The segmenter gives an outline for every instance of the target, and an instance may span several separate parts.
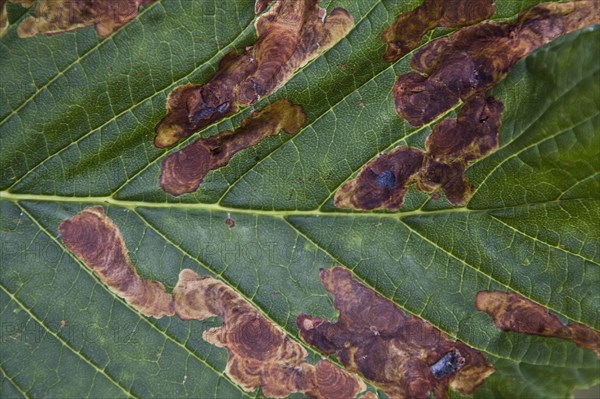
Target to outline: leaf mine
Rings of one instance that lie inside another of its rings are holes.
[[[319,7],[320,0],[276,0],[270,9],[258,18],[256,22],[257,42],[240,53],[230,53],[221,60],[219,70],[209,82],[203,85],[186,84],[177,88],[169,95],[167,102],[167,115],[156,127],[155,145],[160,148],[169,147],[198,130],[236,111],[239,106],[249,106],[254,104],[261,98],[271,95],[287,82],[297,70],[341,40],[350,30],[354,24],[352,16],[343,8],[335,8],[326,18],[324,9]],[[258,0],[256,4],[256,11],[263,11],[270,2]]]
[[[129,304],[146,315],[160,318],[166,315],[170,316],[174,314],[174,306],[171,300],[171,296],[165,292],[164,286],[159,282],[144,280],[138,275],[129,258],[124,240],[117,226],[106,216],[102,207],[96,206],[87,208],[76,215],[60,224],[59,229],[63,243],[115,293],[126,300]]]
[[[423,36],[429,31],[437,26],[446,27],[459,27],[471,25],[491,17],[495,11],[493,0],[475,0],[471,1],[457,0],[425,0],[423,4],[411,11],[400,14],[394,23],[382,32],[381,38],[387,45],[384,59],[389,62],[394,62],[414,49],[418,47]]]
[[[353,398],[367,387],[355,376],[336,366],[327,360],[321,360],[314,366],[306,361],[307,352],[302,346],[288,337],[284,331],[260,314],[257,309],[226,284],[209,276],[201,277],[195,272],[189,269],[182,270],[172,294],[167,293],[161,282],[141,279],[132,265],[122,236],[117,226],[105,214],[101,206],[87,208],[59,225],[61,238],[66,247],[91,270],[113,292],[124,299],[132,306],[145,315],[157,318],[176,315],[183,320],[202,320],[216,316],[222,318],[223,326],[209,329],[203,333],[204,340],[218,347],[227,348],[229,356],[225,371],[227,375],[243,389],[248,392],[261,388],[264,395],[273,398],[284,398],[295,392],[301,392],[310,397],[325,399],[342,399]]]
[[[195,191],[209,171],[226,166],[230,160],[237,152],[257,144],[266,137],[277,135],[281,129],[290,134],[295,134],[305,122],[305,115],[301,106],[293,104],[287,100],[281,99],[254,113],[242,122],[240,127],[233,132],[226,131],[207,138],[200,139],[181,150],[170,155],[163,160],[160,181],[160,185],[163,190],[175,196]]]
[[[438,190],[442,190],[449,202],[455,205],[464,205],[470,197],[473,188],[463,175],[470,162],[477,160],[497,149],[503,106],[501,102],[491,97],[474,96],[460,110],[456,119],[449,118],[435,126],[426,141],[426,152],[414,147],[399,146],[365,165],[357,177],[351,180],[341,187],[335,195],[334,202],[337,207],[364,210],[378,209],[393,211],[401,208],[409,185],[414,183],[418,190],[428,193],[434,193]]]
[[[581,28],[600,22],[600,3],[595,0],[583,0],[564,3],[545,3],[539,4],[521,13],[515,22],[485,22],[463,28],[449,37],[438,39],[426,45],[414,55],[411,61],[414,72],[410,72],[399,77],[393,89],[397,114],[414,126],[420,126],[430,122],[462,100],[466,100],[474,95],[483,93],[499,83],[518,61],[543,45],[563,35]]]
[[[559,338],[571,341],[581,348],[593,350],[600,359],[600,332],[579,323],[571,321],[565,325],[545,308],[514,292],[488,291],[479,291],[476,297],[476,306],[478,310],[485,312],[493,318],[495,326],[504,331]]]
[[[41,33],[48,35],[70,31],[84,27],[94,25],[98,36],[108,36],[114,31],[138,16],[139,8],[154,2],[154,0],[42,0],[36,5],[35,17],[30,16],[21,23],[17,30],[18,36],[22,38],[31,37]],[[31,6],[31,1],[20,2]]]
[[[495,370],[481,353],[459,341],[452,341],[447,335],[421,319],[405,313],[388,300],[353,279],[349,270],[339,266],[321,270],[320,277],[325,289],[331,293],[335,307],[339,312],[338,320],[334,323],[324,319],[301,314],[296,319],[302,338],[325,354],[335,354],[346,368],[359,373],[385,392],[391,399],[402,398],[428,398],[432,395],[438,399],[448,397],[448,387],[464,395],[470,395]]]
[[[418,180],[418,174],[422,168],[425,153],[417,148],[403,146],[399,146],[387,154],[383,154],[373,161],[364,166],[359,175],[342,186],[335,194],[334,201],[336,207],[366,210],[378,209],[397,210],[402,206],[408,185]]]

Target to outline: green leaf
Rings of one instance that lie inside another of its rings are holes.
[[[211,172],[196,193],[174,199],[158,187],[161,160],[170,152],[153,147],[154,126],[164,116],[166,97],[173,88],[187,82],[202,83],[210,79],[224,53],[254,43],[253,1],[161,1],[143,9],[139,18],[108,37],[99,39],[92,28],[54,36],[18,39],[14,23],[0,40],[1,236],[0,311],[0,397],[184,397],[223,398],[256,397],[261,393],[245,393],[223,373],[228,353],[201,340],[202,331],[220,323],[215,319],[188,323],[175,318],[152,319],[142,316],[100,283],[59,241],[58,224],[92,203],[102,205],[122,231],[134,263],[143,277],[159,280],[172,289],[182,268],[216,276],[237,290],[297,340],[296,316],[301,312],[335,319],[331,300],[319,282],[318,270],[338,262],[352,269],[356,277],[409,312],[483,352],[498,369],[475,395],[481,397],[568,397],[574,387],[587,387],[600,383],[600,363],[593,353],[564,340],[500,332],[486,314],[475,310],[475,293],[489,289],[513,290],[545,306],[555,314],[600,330],[600,228],[600,63],[600,27],[584,29],[550,43],[522,61],[492,93],[505,104],[499,150],[468,168],[468,177],[477,189],[468,205],[457,208],[411,189],[401,213],[339,211],[332,204],[333,193],[368,161],[399,144],[422,146],[431,126],[415,129],[396,116],[390,91],[398,74],[409,71],[409,55],[393,65],[385,64],[379,34],[401,12],[414,8],[420,1],[332,0],[323,2],[329,11],[341,5],[355,17],[356,26],[345,39],[301,70],[276,94],[202,131],[185,142],[237,127],[247,114],[280,97],[303,105],[309,122],[294,138],[282,134],[236,155],[227,167]],[[510,18],[538,1],[502,1],[494,19]],[[447,34],[449,30],[437,29],[426,40]],[[226,225],[228,216],[236,222],[233,229]],[[307,347],[314,360],[319,354]]]

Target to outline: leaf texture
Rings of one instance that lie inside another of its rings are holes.
[[[420,1],[364,0],[323,0],[327,11],[344,6],[354,18],[355,26],[345,39],[304,67],[276,93],[204,129],[166,152],[153,146],[154,126],[165,116],[166,97],[177,85],[209,81],[225,53],[254,43],[254,2],[249,0],[223,1],[160,0],[142,9],[138,18],[103,39],[91,28],[49,37],[18,39],[14,20],[0,39],[0,221],[1,243],[0,290],[0,397],[148,397],[261,398],[261,392],[246,393],[224,373],[228,353],[201,340],[202,332],[221,323],[217,320],[148,319],[106,288],[60,243],[58,224],[90,205],[101,205],[121,230],[133,262],[142,277],[160,281],[171,291],[184,267],[228,284],[306,348],[313,363],[321,354],[300,340],[295,319],[299,312],[335,320],[336,313],[319,279],[319,269],[338,263],[350,268],[357,280],[453,337],[483,352],[497,370],[474,395],[483,398],[569,397],[571,390],[600,383],[600,363],[593,353],[564,340],[501,332],[489,316],[475,308],[475,295],[482,290],[516,291],[563,318],[600,330],[600,176],[600,27],[586,28],[551,42],[523,60],[491,93],[504,103],[499,150],[472,165],[466,173],[476,190],[468,204],[460,208],[410,188],[400,212],[353,212],[334,208],[335,191],[379,154],[402,144],[422,147],[435,122],[416,129],[397,116],[391,91],[397,76],[410,70],[410,53],[391,65],[383,60],[385,45],[378,36],[400,13],[415,8]],[[243,118],[282,97],[303,106],[307,124],[293,137],[283,133],[235,155],[227,166],[209,173],[197,192],[173,198],[159,188],[160,164],[164,158],[196,139],[239,127]],[[508,20],[538,1],[498,1],[493,20]],[[453,32],[450,28],[437,28],[426,35],[424,43]]]

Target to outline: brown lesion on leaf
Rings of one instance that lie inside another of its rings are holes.
[[[557,316],[551,313],[544,307],[514,292],[488,291],[479,291],[476,297],[476,306],[478,310],[485,312],[494,319],[494,324],[503,331],[565,339],[573,342],[579,347],[593,350],[600,359],[600,332],[579,323],[571,321],[564,325]]]
[[[324,9],[319,7],[320,0],[278,0],[256,21],[257,40],[255,44],[247,48],[241,53],[230,53],[222,59],[218,72],[209,82],[203,85],[188,84],[177,88],[170,94],[167,103],[167,115],[156,127],[155,146],[162,148],[172,146],[181,139],[218,120],[237,111],[239,106],[249,106],[254,104],[261,98],[272,94],[287,82],[298,69],[331,47],[347,34],[353,26],[353,17],[343,8],[335,8],[327,17]],[[270,1],[259,1],[255,4],[258,11],[264,10]]]
[[[460,110],[456,119],[449,118],[435,126],[426,141],[426,152],[414,147],[400,146],[370,162],[361,171],[358,176],[348,182],[336,193],[334,201],[337,207],[364,210],[377,209],[395,211],[401,208],[409,185],[414,184],[419,191],[435,194],[439,190],[443,191],[449,202],[455,205],[464,205],[471,196],[472,186],[466,179],[464,175],[469,163],[484,157],[497,148],[503,107],[502,102],[490,97],[474,96]]]
[[[452,341],[447,335],[421,319],[404,313],[391,302],[355,280],[347,269],[337,266],[321,271],[320,277],[325,289],[332,294],[335,308],[340,312],[336,323],[320,318],[301,314],[296,318],[301,337],[326,355],[336,355],[345,367],[362,375],[387,394],[391,398],[429,398],[431,394],[438,399],[448,397],[448,387],[464,395],[471,395],[475,390],[494,369],[480,352],[459,341]]]
[[[156,0],[41,0],[36,4],[35,17],[31,16],[25,19],[19,26],[17,30],[18,36],[24,38],[34,36],[40,33],[48,35],[60,33],[94,25],[98,36],[108,36],[114,31],[138,16],[140,7],[153,3]],[[31,6],[32,1],[19,1],[26,6]]]
[[[397,210],[402,206],[408,186],[417,180],[422,167],[425,156],[424,152],[416,148],[404,146],[400,146],[386,154],[382,154],[376,159],[365,166],[356,178],[351,180],[342,186],[336,193],[334,201],[336,207],[366,210],[378,209]]]
[[[474,95],[484,93],[502,80],[518,61],[543,45],[569,32],[600,22],[600,3],[595,0],[582,0],[565,3],[545,3],[539,4],[521,13],[516,22],[486,22],[463,28],[449,37],[437,39],[419,50],[412,59],[412,66],[415,71],[400,76],[395,85],[393,91],[397,113],[415,127],[431,122],[461,100],[465,101]]]
[[[426,140],[427,155],[417,183],[417,189],[426,192],[434,192],[439,189],[443,191],[449,202],[455,205],[464,205],[472,195],[472,186],[466,179],[464,175],[469,163],[481,159],[497,149],[503,109],[503,104],[496,99],[479,95],[472,98],[465,103],[458,113],[457,118],[449,118],[436,125]]]
[[[171,299],[171,295],[167,294],[164,287],[160,282],[144,280],[138,275],[128,255],[124,240],[117,226],[106,216],[102,207],[96,206],[87,208],[76,215],[60,224],[59,229],[63,243],[114,292],[144,314],[158,318],[166,315],[170,316],[174,314],[174,305]]]
[[[411,11],[400,14],[395,22],[382,32],[381,38],[387,45],[384,59],[389,62],[396,61],[417,47],[426,33],[438,26],[455,28],[474,24],[491,17],[495,11],[493,0],[475,0],[471,1],[457,0],[425,0],[423,4]]]
[[[257,144],[266,137],[276,135],[282,130],[289,134],[295,134],[304,124],[306,118],[301,106],[293,104],[287,100],[281,99],[254,113],[242,122],[241,126],[234,132],[226,131],[207,138],[200,139],[181,150],[170,155],[163,160],[160,181],[161,188],[172,195],[179,195],[192,192],[196,190],[209,171],[226,166],[230,160],[237,152]]]
[[[175,315],[184,320],[203,320],[215,316],[222,319],[224,325],[204,331],[203,338],[210,343],[228,350],[229,356],[225,372],[236,383],[249,392],[261,387],[265,396],[275,398],[284,398],[295,392],[301,392],[310,397],[325,399],[340,399],[353,398],[367,387],[358,377],[334,365],[327,360],[322,360],[315,366],[306,361],[307,352],[300,344],[292,340],[277,326],[266,318],[250,303],[226,284],[209,276],[202,277],[188,268],[180,272],[179,279],[172,293],[168,293],[160,282],[141,279],[132,265],[122,236],[117,226],[105,214],[102,207],[96,206],[85,209],[58,226],[62,241],[70,251],[98,276],[101,281],[113,292],[124,299],[132,306],[145,315],[158,318]]]

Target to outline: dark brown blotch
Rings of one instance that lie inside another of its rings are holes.
[[[200,139],[181,150],[169,155],[163,160],[160,181],[160,185],[163,190],[176,196],[196,191],[202,181],[210,171],[226,166],[230,160],[237,152],[257,144],[266,137],[276,135],[282,130],[289,134],[295,134],[305,122],[305,115],[301,107],[283,99],[266,106],[262,111],[253,113],[250,117],[243,121],[240,127],[234,132],[226,131],[207,138]]]
[[[347,269],[337,266],[321,271],[320,278],[326,290],[330,292],[339,315],[337,322],[333,323],[325,319],[301,314],[297,317],[297,324],[302,338],[325,354],[335,354],[345,367],[360,374],[371,381],[391,398],[429,398],[430,393],[439,398],[447,398],[449,387],[465,395],[470,395],[494,370],[480,352],[458,341],[453,341],[445,334],[419,318],[406,314],[391,302],[355,280]]]
[[[430,122],[462,100],[466,100],[475,95],[484,93],[502,80],[519,60],[538,48],[560,36],[581,28],[600,22],[600,3],[594,0],[584,0],[564,3],[545,3],[539,4],[521,13],[516,22],[485,22],[464,28],[455,33],[451,37],[438,39],[426,45],[416,53],[412,60],[412,65],[416,72],[410,72],[398,78],[393,91],[397,113],[414,126],[420,126]],[[466,11],[470,7],[462,6]]]
[[[476,0],[466,2],[462,0],[425,0],[420,6],[411,11],[400,14],[394,23],[384,30],[380,38],[388,45],[383,59],[389,62],[394,62],[417,47],[426,33],[437,26],[450,27],[458,27],[471,25],[491,17],[496,10],[492,0]]]
[[[351,180],[345,184],[336,192],[334,200],[336,206],[340,208],[347,208],[367,210],[379,209],[396,210],[402,206],[408,185],[415,181],[417,174],[421,170],[424,157],[424,153],[416,148],[401,146],[388,153],[380,155],[377,159],[367,164],[355,179]]]
[[[228,338],[233,350],[239,353],[243,353],[248,357],[264,361],[277,355],[277,349],[282,345],[284,336],[274,325],[263,318],[249,314],[236,320],[235,330],[233,330]]]
[[[501,116],[504,108],[502,103],[493,97],[475,96],[468,101],[460,110],[456,119],[447,119],[435,126],[426,141],[426,149],[430,156],[437,161],[443,162],[470,161],[479,159],[489,154],[498,147],[498,139],[501,121]]]
[[[88,26],[94,26],[98,35],[103,36],[108,36],[114,31],[138,16],[140,7],[154,2],[156,0],[89,0],[85,1],[63,0],[42,0],[37,3],[35,17],[31,16],[26,18],[19,26],[17,30],[18,35],[23,38],[34,36],[40,33],[48,35],[65,32]],[[25,5],[31,5],[31,1],[19,1]]]
[[[271,7],[256,20],[257,41],[253,46],[247,47],[243,53],[230,53],[221,61],[219,71],[209,82],[203,85],[185,85],[174,90],[169,97],[167,103],[167,115],[156,127],[155,146],[162,148],[172,146],[183,138],[236,111],[239,106],[249,106],[255,104],[259,99],[271,95],[287,82],[298,69],[331,47],[347,34],[353,25],[353,18],[346,10],[339,8],[332,10],[329,16],[325,16],[325,9],[320,8],[318,0],[258,0],[255,4],[256,12],[262,12],[272,3]]]
[[[485,312],[493,318],[496,326],[504,331],[549,337],[553,337],[570,340],[580,347],[593,350],[600,359],[600,332],[582,324],[572,321],[564,325],[557,316],[551,313],[544,307],[514,292],[488,291],[479,291],[476,297],[476,306],[478,310]]]

